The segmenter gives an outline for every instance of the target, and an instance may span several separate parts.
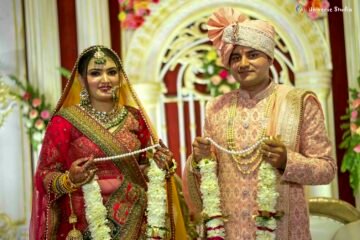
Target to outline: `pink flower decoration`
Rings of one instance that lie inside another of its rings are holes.
[[[147,15],[147,9],[144,9],[141,8],[137,9],[135,13],[138,15],[143,16]]]
[[[356,111],[352,111],[351,114],[351,120],[354,121],[356,120],[358,115],[358,111],[354,110]]]
[[[360,144],[356,145],[353,149],[356,153],[360,153]]]
[[[330,7],[330,3],[326,0],[324,0],[321,4],[321,8],[324,9],[328,9]]]
[[[355,133],[357,129],[357,128],[356,124],[352,123],[350,125],[350,129],[352,133]]]
[[[46,120],[50,118],[50,112],[47,110],[43,110],[40,115],[42,119]]]
[[[32,109],[29,113],[29,117],[30,119],[34,119],[38,117],[38,115],[39,115],[37,110],[36,109]]]
[[[360,98],[356,99],[352,102],[352,108],[355,109],[360,106]]]
[[[37,98],[36,98],[32,100],[32,106],[35,108],[41,105],[41,99]]]
[[[228,75],[228,71],[224,69],[220,71],[219,75],[222,79],[226,79]]]
[[[35,123],[35,128],[39,130],[43,130],[45,126],[44,121],[40,119],[38,119]]]
[[[316,11],[310,11],[312,12],[308,12],[308,17],[309,15],[310,19],[315,20],[317,18],[318,18],[319,15],[318,14]]]
[[[135,29],[142,25],[144,21],[144,18],[142,16],[138,16],[130,13],[128,14],[127,15],[126,19],[123,23],[123,26],[126,28],[131,29]]]
[[[31,94],[29,92],[25,92],[22,98],[23,98],[23,100],[27,101],[31,98]]]
[[[159,0],[118,0],[118,1],[120,5],[120,10],[121,14],[119,14],[119,19],[122,23],[122,27],[129,29],[136,29],[141,26],[144,22],[145,21],[144,17],[151,15],[150,4],[159,2]]]

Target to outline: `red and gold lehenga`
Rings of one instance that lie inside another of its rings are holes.
[[[71,76],[47,129],[35,175],[32,215],[30,229],[30,240],[51,239],[66,239],[67,235],[72,228],[69,219],[72,205],[77,218],[76,228],[82,232],[84,239],[91,239],[86,218],[83,193],[81,188],[70,194],[58,195],[52,192],[50,187],[54,173],[67,171],[75,160],[93,155],[95,158],[118,155],[144,148],[157,141],[156,136],[150,126],[145,113],[123,71],[124,83],[119,91],[120,96],[119,106],[126,108],[127,113],[119,125],[109,131],[100,124],[78,105],[80,88],[76,63]],[[100,187],[104,205],[107,210],[107,217],[112,239],[145,239],[147,198],[146,194],[147,184],[143,173],[140,168],[140,164],[146,160],[146,152],[138,155],[111,161],[104,161],[96,162],[98,182]],[[172,213],[168,222],[173,223],[171,229],[172,234],[171,239],[186,239],[186,233],[176,193],[173,188],[174,184],[171,180],[167,182],[172,201],[168,207]]]

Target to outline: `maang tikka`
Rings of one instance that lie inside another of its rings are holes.
[[[106,63],[106,56],[104,52],[98,47],[95,53],[94,54],[93,58],[94,58],[95,67],[98,68],[103,68]]]

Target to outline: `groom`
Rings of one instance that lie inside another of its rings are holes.
[[[206,107],[204,137],[195,137],[192,154],[188,159],[183,178],[185,197],[193,215],[199,214],[202,210],[202,202],[199,186],[201,182],[200,175],[197,165],[203,158],[216,160],[222,213],[227,219],[225,223],[226,239],[260,239],[260,236],[269,236],[273,239],[287,239],[306,240],[310,239],[308,210],[303,185],[327,184],[334,178],[337,166],[331,155],[331,145],[325,129],[324,118],[320,103],[314,93],[275,83],[270,77],[269,70],[273,62],[275,45],[274,37],[275,33],[273,26],[263,20],[251,20],[229,8],[223,8],[213,13],[208,22],[208,35],[214,46],[219,51],[223,66],[228,67],[241,88],[209,101]],[[268,185],[271,181],[261,172],[266,162],[272,166],[270,170],[276,177],[273,185]],[[229,150],[240,151],[236,155],[216,148],[208,138]]]

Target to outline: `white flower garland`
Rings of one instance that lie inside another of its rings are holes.
[[[166,216],[167,196],[165,182],[164,180],[166,175],[166,172],[162,170],[158,167],[153,159],[150,159],[150,167],[147,175],[149,179],[147,195],[148,200],[147,209],[147,218],[148,224],[147,233],[148,239],[152,239],[154,237],[160,237],[163,239],[165,236],[167,231],[166,228]]]
[[[200,189],[202,195],[203,205],[203,214],[207,217],[205,225],[206,226],[207,238],[213,238],[217,237],[220,238],[225,239],[225,233],[224,222],[221,210],[220,193],[216,171],[216,166],[217,164],[215,160],[203,159],[197,164],[200,169],[201,178]]]
[[[167,234],[166,224],[166,217],[167,195],[165,187],[165,180],[166,172],[158,168],[153,159],[150,159],[150,165],[148,174],[149,180],[147,196],[148,196],[147,214],[148,220],[148,227],[147,231],[148,239],[151,239],[154,234],[162,238]],[[84,194],[86,219],[89,224],[89,229],[93,240],[111,240],[110,229],[107,225],[107,211],[103,203],[100,187],[95,177],[93,180],[87,184],[83,185],[82,188]]]
[[[256,240],[273,240],[276,238],[275,231],[277,227],[277,224],[275,216],[276,212],[275,206],[276,208],[277,201],[279,194],[276,189],[277,181],[276,171],[273,166],[264,160],[260,165],[258,174],[257,197],[258,210],[267,212],[272,216],[266,217],[260,215],[255,217],[255,223],[258,228],[256,232]],[[202,198],[205,209],[205,204],[209,201],[212,205],[209,211],[216,209],[213,211],[219,211],[220,207],[220,198],[219,193],[210,193],[211,188],[218,188],[218,179],[216,175],[216,162],[205,159],[198,163],[198,167],[204,161],[211,162],[215,162],[215,166],[212,166],[213,169],[208,171],[213,173],[201,173],[201,181],[200,189],[202,194]],[[210,138],[206,138],[209,140],[220,150],[228,153],[229,154],[233,154]],[[205,195],[201,189],[203,184],[208,184],[209,184],[208,189],[205,189]],[[214,201],[219,204],[219,208],[215,208],[215,204]],[[204,178],[205,183],[203,181]],[[214,213],[210,213],[209,215]]]
[[[277,199],[279,195],[276,189],[276,183],[277,179],[276,174],[272,165],[267,162],[263,161],[259,168],[258,177],[258,187],[257,202],[259,211],[265,211],[274,214],[276,213],[276,209]],[[275,231],[277,227],[276,220],[274,216],[265,217],[261,216],[256,216],[255,221],[257,228],[263,228],[256,231],[256,240],[273,240],[276,238]]]
[[[83,185],[82,188],[84,194],[85,206],[86,219],[89,224],[89,228],[91,235],[92,239],[97,240],[111,240],[110,229],[106,224],[108,221],[106,217],[107,211],[103,204],[103,200],[101,194],[100,187],[97,180],[93,179],[92,181],[87,184]]]

